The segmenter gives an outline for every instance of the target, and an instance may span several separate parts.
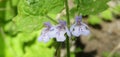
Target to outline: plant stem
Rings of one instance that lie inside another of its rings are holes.
[[[66,10],[67,22],[68,28],[70,24],[69,15],[69,11],[68,4],[68,0],[65,0],[65,4]]]
[[[67,19],[67,23],[68,29],[70,27],[70,23],[69,14],[68,1],[69,0],[65,0],[66,13]],[[67,53],[67,57],[70,57],[70,52],[69,41],[69,37],[67,35],[66,41]]]
[[[56,50],[57,52],[57,57],[62,57],[60,56],[61,52],[61,47],[62,43],[58,43],[58,46]]]
[[[67,51],[67,57],[70,57],[70,50],[69,43],[69,39],[68,35],[66,39]]]
[[[58,22],[49,16],[47,15],[45,16],[55,23],[58,24]]]

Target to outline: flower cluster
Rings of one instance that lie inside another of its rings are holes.
[[[38,39],[40,41],[48,42],[50,38],[57,38],[55,39],[59,42],[61,42],[65,41],[66,37],[65,36],[65,32],[70,38],[71,36],[72,35],[78,37],[78,36],[83,35],[88,35],[90,32],[87,25],[86,24],[82,22],[82,16],[78,16],[74,19],[76,19],[75,24],[73,24],[70,28],[70,32],[65,21],[59,20],[59,24],[55,26],[53,26],[49,23],[51,22],[48,22],[44,23],[45,28],[43,29],[41,34]]]

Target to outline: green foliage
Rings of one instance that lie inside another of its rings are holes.
[[[4,52],[5,54],[5,50],[3,49],[5,49],[5,45],[3,36],[2,35],[2,31],[0,27],[0,57],[4,57],[5,56]]]
[[[103,57],[106,57],[110,54],[108,52],[104,52],[102,53]]]
[[[20,0],[20,2],[18,6],[18,14],[22,15],[20,14],[25,15],[23,14],[28,15],[45,15],[50,12],[52,12],[57,13],[61,11],[61,9],[63,9],[64,4],[63,0]]]
[[[6,35],[6,39],[4,40],[8,41],[4,43],[6,44],[5,53],[6,57],[34,57],[32,56],[37,57],[50,57],[48,56],[53,57],[54,57],[54,55],[55,49],[53,48],[48,48],[51,44],[53,41],[52,40],[47,43],[42,42],[38,42],[37,38],[36,40],[36,34],[39,32],[33,32],[31,33],[19,33],[17,36],[13,37],[12,37],[8,35]]]
[[[63,5],[63,0],[20,0],[20,2],[18,6],[18,14],[13,20],[17,27],[18,27],[18,31],[25,31],[30,32],[34,30],[39,29],[42,27],[44,22],[47,21],[52,21],[47,18],[46,17],[47,14],[51,15],[49,14],[55,15],[63,9],[64,3]]]
[[[8,33],[10,35],[15,35],[17,33],[15,24],[12,22],[8,22],[4,27],[4,31]]]
[[[31,46],[33,47],[28,47],[26,48],[26,52],[24,56],[22,57],[54,57],[54,55],[55,49],[53,48],[48,48],[42,47],[35,45]]]
[[[90,1],[86,0],[75,0],[75,1],[77,8],[78,12],[83,15],[96,14],[103,11],[108,8],[108,5],[106,3],[110,0],[88,0]]]
[[[106,52],[106,51],[102,53],[103,57],[108,57],[110,54],[110,52]],[[113,55],[112,57],[120,57],[120,53],[119,52],[114,54]]]
[[[101,13],[100,12],[101,17],[105,20],[110,21],[113,19],[112,12],[110,9],[108,9],[106,10]]]
[[[10,0],[6,2],[6,8],[5,17],[5,21],[11,20],[15,15],[15,12],[12,5],[11,6],[11,1]]]
[[[114,7],[112,11],[116,14],[120,14],[120,4],[118,4],[118,5]]]
[[[75,54],[73,53],[70,54],[71,57],[75,57]]]
[[[88,23],[92,25],[100,24],[102,21],[97,15],[90,15],[88,19]]]
[[[78,47],[79,48],[76,48],[75,52],[78,53],[76,52],[81,52],[82,50],[82,49]]]
[[[27,16],[23,16],[17,15],[13,20],[13,21],[17,27],[17,31],[22,31],[31,32],[37,29],[39,29],[43,26],[43,22],[44,23],[46,18],[41,16],[31,16],[33,15]],[[46,22],[48,20],[47,18]]]
[[[4,24],[5,12],[5,8],[6,0],[2,1],[0,1],[0,10],[1,8],[0,13],[0,26],[3,26]]]

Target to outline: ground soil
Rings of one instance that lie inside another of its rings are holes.
[[[116,51],[114,52],[119,52],[120,54],[120,47],[117,46],[120,45],[120,18],[115,19],[117,18],[114,19],[111,21],[110,22],[104,21],[100,24],[95,26],[89,26],[91,31],[91,34],[90,35],[86,37],[87,36],[80,36],[82,37],[78,39],[81,41],[77,41],[80,43],[76,45],[81,45],[79,47],[83,49],[83,51],[79,53],[76,53],[76,57],[80,57],[78,56],[83,57],[103,57],[103,52],[111,52],[109,53],[113,52],[113,50],[117,47],[118,47]]]

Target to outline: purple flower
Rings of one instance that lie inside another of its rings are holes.
[[[45,22],[47,23],[44,23],[44,26],[47,27],[43,29],[41,34],[38,39],[40,41],[48,42],[50,38],[56,37],[55,36],[55,27],[53,27],[49,22]]]
[[[55,37],[56,35],[56,39],[58,42],[62,42],[65,41],[66,38],[65,35],[66,32],[68,36],[71,37],[71,35],[66,25],[66,22],[61,20],[59,20],[59,23],[56,27],[56,32]]]
[[[87,25],[86,24],[82,22],[82,16],[77,16],[76,19],[75,24],[72,25],[70,29],[70,31],[72,34],[72,35],[77,37],[81,35],[88,35],[90,32]]]

